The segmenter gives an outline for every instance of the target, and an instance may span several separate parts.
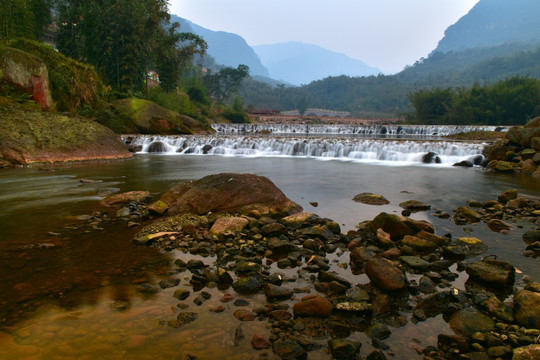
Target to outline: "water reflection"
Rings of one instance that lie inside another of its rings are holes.
[[[237,348],[230,346],[238,323],[230,313],[214,314],[207,309],[217,305],[224,291],[217,289],[206,289],[213,297],[199,308],[192,303],[194,295],[185,302],[200,313],[200,319],[183,329],[173,329],[159,324],[176,317],[178,301],[172,295],[175,288],[162,290],[153,295],[142,294],[137,287],[144,283],[158,284],[160,279],[172,276],[181,280],[180,287],[189,288],[189,275],[169,273],[171,260],[186,255],[174,252],[168,256],[130,243],[136,228],[128,228],[125,222],[116,222],[111,212],[111,224],[99,224],[104,230],[95,229],[85,221],[73,220],[73,216],[88,215],[101,210],[98,200],[113,191],[148,190],[156,197],[177,183],[221,172],[254,173],[268,177],[292,199],[308,210],[338,221],[344,233],[362,221],[371,219],[381,212],[400,213],[399,203],[411,199],[421,200],[449,213],[469,200],[488,201],[509,188],[518,189],[521,197],[538,198],[538,182],[532,178],[485,173],[482,169],[438,168],[431,166],[379,166],[346,162],[303,159],[240,158],[185,156],[142,155],[131,161],[58,167],[51,173],[43,173],[36,169],[8,169],[0,173],[0,358],[88,358],[184,358],[190,353],[211,357],[218,351],[221,358],[244,359],[258,355],[246,340]],[[480,238],[490,246],[490,252],[517,265],[523,272],[540,281],[538,262],[521,255],[525,247],[520,237],[529,225],[513,230],[507,235],[491,232],[483,222],[465,227],[434,217],[430,211],[413,214],[413,218],[433,222],[437,234],[451,233],[455,236],[471,235]],[[392,336],[387,342],[395,349],[403,349],[396,359],[416,358],[413,344],[401,342],[414,336],[422,339],[421,347],[436,344],[436,334],[449,331],[441,315],[419,324],[413,324],[408,318],[405,325],[392,327]],[[356,203],[351,199],[361,191],[384,195],[392,203],[379,207]],[[248,339],[256,333],[269,336],[266,320],[244,324],[243,331]],[[365,275],[353,275],[349,269],[334,267],[338,274],[356,284],[367,282]],[[365,334],[353,333],[351,339],[363,341],[362,355],[366,356],[371,348]],[[252,307],[265,303],[264,295],[256,295],[248,299]],[[332,263],[347,263],[349,258],[346,254],[329,256]],[[310,353],[310,359],[328,359],[328,354],[321,350]],[[81,178],[102,181],[97,183],[80,183]],[[458,288],[465,287],[465,278],[455,283]],[[309,202],[319,203],[316,209]]]

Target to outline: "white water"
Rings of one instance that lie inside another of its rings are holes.
[[[486,144],[443,141],[386,140],[358,138],[329,138],[242,136],[172,136],[140,135],[125,135],[123,140],[139,153],[161,153],[173,155],[214,155],[244,157],[297,157],[314,158],[322,160],[339,160],[376,163],[384,163],[390,165],[397,165],[420,164],[427,153],[435,153],[441,165],[450,166],[459,161],[468,160],[476,164],[483,160],[482,151]]]
[[[294,124],[212,124],[212,128],[219,133],[230,134],[242,134],[249,133],[270,132],[274,134],[340,134],[373,135],[398,136],[444,136],[473,131],[494,131],[498,128],[494,126],[449,126],[427,125],[360,125],[356,126],[352,125],[316,125]]]

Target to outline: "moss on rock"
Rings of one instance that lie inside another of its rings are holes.
[[[126,158],[132,157],[119,137],[107,128],[91,120],[81,117],[66,116],[54,113],[43,112],[34,106],[17,104],[13,101],[0,97],[0,154],[0,158],[12,164],[25,165],[33,163],[73,161]]]

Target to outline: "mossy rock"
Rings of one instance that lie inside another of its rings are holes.
[[[111,104],[123,117],[130,118],[139,132],[150,134],[191,134],[195,132],[189,126],[193,127],[200,123],[196,120],[185,115],[181,115],[165,108],[151,101],[137,98],[128,98],[113,101]]]
[[[18,39],[8,44],[12,47],[23,51],[33,55],[43,60],[47,66],[52,96],[58,110],[76,113],[83,105],[94,106],[101,104],[107,91],[104,85],[93,66],[81,63],[65,56],[50,46],[42,43],[25,39]]]
[[[44,112],[31,105],[21,105],[0,96],[0,156],[12,164],[25,165],[33,163],[75,161],[127,158],[132,156],[117,134],[92,120],[81,117],[66,116],[54,113]]]

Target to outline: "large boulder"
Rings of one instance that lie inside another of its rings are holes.
[[[261,214],[272,214],[276,215],[298,213],[303,208],[286,197],[282,191],[273,184],[271,180],[265,177],[252,174],[221,173],[205,177],[201,179],[180,184],[174,187],[164,194],[160,199],[169,206],[168,214],[185,213],[191,213],[201,215],[209,212],[224,213],[239,213],[246,214],[255,211]]]
[[[32,96],[35,102],[39,104],[44,109],[52,106],[53,104],[49,86],[49,78],[46,64],[42,59],[20,50],[8,47],[3,50],[1,61],[1,69],[5,80],[21,88]]]

